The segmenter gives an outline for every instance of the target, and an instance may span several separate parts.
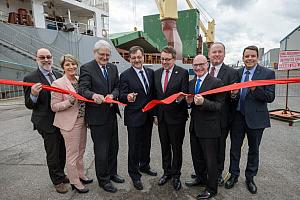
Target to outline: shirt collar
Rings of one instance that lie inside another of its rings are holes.
[[[145,73],[144,67],[143,67],[140,69],[138,69],[132,66],[132,67],[135,71],[137,74],[141,71],[143,71]]]
[[[202,82],[206,77],[208,74],[208,72],[206,72],[203,76],[199,77],[197,75],[197,80],[200,79],[201,79]]]
[[[215,68],[215,69],[220,70],[220,69],[223,64],[222,62],[221,64],[214,66]],[[211,64],[210,65],[211,68],[213,65]]]
[[[40,71],[41,71],[44,76],[46,76],[50,73],[53,74],[52,70],[49,71],[40,66],[38,66]]]
[[[250,75],[253,75],[257,67],[257,63],[256,66],[248,70],[246,67],[244,67],[243,74],[247,71],[248,71],[252,74]]]

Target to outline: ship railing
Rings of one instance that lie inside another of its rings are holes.
[[[35,70],[36,68],[32,66],[28,65],[25,65],[7,61],[3,60],[0,60],[0,68],[1,72],[0,79],[6,79],[13,80],[22,81],[25,75]],[[3,85],[1,83],[0,88],[0,99],[11,99],[23,96],[23,86]]]
[[[0,22],[4,22],[7,23],[8,21],[9,13],[3,10],[0,10]]]
[[[0,42],[1,44],[1,40],[9,44],[10,48],[14,48],[16,51],[20,51],[22,53],[27,54],[28,57],[34,58],[36,53],[36,50],[43,47],[48,48],[51,52],[53,56],[54,66],[56,69],[61,70],[59,63],[60,58],[65,54],[67,53],[62,51],[61,50],[49,45],[42,41],[30,35],[23,32],[17,28],[6,24],[4,23],[0,23],[0,36],[1,34]]]

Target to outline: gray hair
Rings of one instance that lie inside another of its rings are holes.
[[[107,41],[103,40],[100,40],[96,42],[93,49],[94,52],[97,51],[102,48],[106,48],[110,50],[111,52],[112,47]]]

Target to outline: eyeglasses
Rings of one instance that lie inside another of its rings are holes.
[[[39,59],[44,60],[47,58],[48,60],[53,58],[52,57],[51,55],[46,55],[48,56],[38,56]]]
[[[167,62],[172,60],[174,58],[163,58],[162,56],[161,61],[166,61]]]
[[[194,67],[201,67],[207,64],[207,62],[203,63],[199,63],[191,65]]]

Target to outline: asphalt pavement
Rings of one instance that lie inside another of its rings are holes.
[[[183,184],[183,188],[178,192],[174,191],[170,182],[163,186],[158,186],[157,182],[163,171],[161,167],[161,151],[157,127],[154,126],[153,131],[151,155],[151,167],[158,172],[158,177],[152,177],[145,175],[142,176],[142,181],[144,185],[144,190],[140,191],[135,190],[129,177],[127,171],[127,132],[122,119],[119,119],[119,136],[120,148],[118,158],[118,173],[126,179],[125,184],[114,184],[118,189],[117,193],[113,194],[103,191],[97,184],[94,165],[94,158],[91,139],[89,131],[86,152],[84,158],[87,176],[94,179],[94,183],[87,186],[91,191],[86,194],[79,194],[71,189],[70,185],[68,185],[69,192],[65,194],[57,194],[50,180],[46,164],[45,153],[41,136],[33,129],[30,119],[31,112],[24,107],[22,98],[12,100],[0,101],[0,200],[47,199],[51,200],[66,199],[78,200],[81,199],[96,199],[100,200],[113,199],[129,199],[138,200],[143,199],[147,200],[188,199],[195,199],[198,193],[205,188],[200,187],[188,188],[184,185],[185,181],[189,180],[193,169],[189,143],[188,122],[186,128],[186,134],[183,147],[183,163],[181,180]],[[219,187],[219,192],[217,196],[211,199],[220,200],[245,199],[295,200],[300,198],[300,123],[289,126],[287,123],[275,120],[271,120],[272,127],[265,130],[262,141],[260,151],[260,165],[258,174],[255,180],[258,187],[258,193],[255,195],[250,194],[246,189],[244,171],[246,162],[247,146],[247,141],[242,153],[241,166],[241,174],[239,181],[233,189],[228,190],[223,187]],[[289,109],[300,111],[300,97],[289,97]],[[274,103],[269,105],[270,110],[275,109],[284,108],[285,97],[277,97]],[[225,169],[228,170],[229,156],[229,148],[227,148],[226,163]],[[226,145],[230,146],[229,138]]]

